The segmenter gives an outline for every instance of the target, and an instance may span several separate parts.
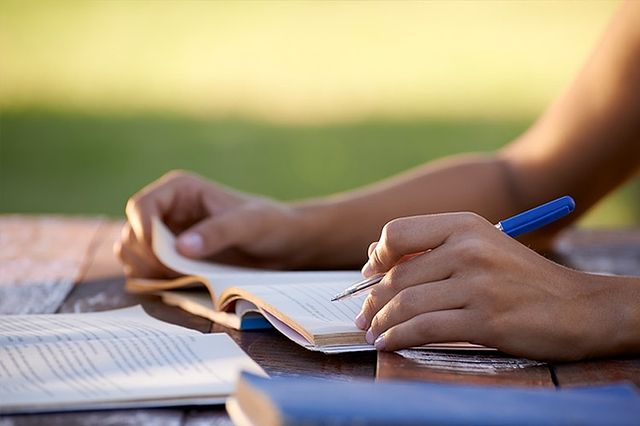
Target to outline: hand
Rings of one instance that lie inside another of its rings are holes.
[[[300,216],[294,208],[267,199],[240,193],[211,182],[197,175],[174,171],[153,182],[130,198],[126,207],[127,223],[123,229],[121,240],[114,248],[123,263],[126,275],[147,278],[176,276],[174,272],[163,266],[152,252],[151,238],[151,219],[158,216],[177,236],[177,249],[181,254],[193,258],[212,258],[224,262],[262,267],[281,268],[294,266],[304,251],[299,249],[301,232],[299,228]]]
[[[544,258],[498,230],[483,218],[469,212],[401,218],[390,222],[384,227],[379,242],[370,246],[370,257],[362,272],[366,276],[386,272],[384,279],[373,288],[356,320],[356,324],[367,333],[367,340],[381,350],[392,350],[431,343],[465,341],[496,348],[515,355],[541,359],[576,359],[597,355],[613,348],[603,348],[609,341],[613,345],[622,310],[628,302],[613,289],[622,285],[607,286],[595,276],[567,269]]]

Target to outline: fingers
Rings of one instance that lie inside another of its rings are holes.
[[[407,261],[394,266],[374,288],[364,302],[361,313],[356,317],[356,325],[363,330],[369,328],[371,321],[380,309],[400,293],[416,285],[426,284],[447,279],[453,274],[454,268],[451,252],[444,247],[439,247],[431,251],[421,254]],[[408,295],[415,294],[412,290]]]
[[[176,243],[178,251],[187,256],[195,258],[209,257],[235,245],[246,243],[260,238],[269,227],[269,215],[266,209],[257,204],[246,203],[230,212],[210,217],[196,224],[179,235]]]
[[[186,218],[180,218],[181,214],[186,217],[191,215],[195,212],[201,213],[200,193],[202,184],[197,177],[183,171],[172,171],[142,189],[128,200],[125,210],[127,218],[138,241],[151,247],[151,219],[155,217],[174,222],[179,222]],[[170,211],[171,217],[165,218]]]
[[[367,256],[371,256],[371,254],[375,248],[378,243],[377,241],[372,243],[371,243],[368,248],[367,254],[369,255]]]
[[[463,232],[473,227],[490,225],[486,220],[475,214],[474,213],[454,213],[418,216],[396,219],[386,224],[382,231],[380,240],[370,254],[369,259],[362,272],[367,277],[379,273],[387,272],[401,259],[405,256],[435,248],[441,245],[453,234]]]
[[[122,262],[125,275],[129,277],[160,278],[173,277],[177,274],[163,265],[147,247],[146,245],[139,242],[129,224],[127,223],[123,228],[121,237],[121,241],[114,244],[114,251],[116,255]]]
[[[463,341],[468,342],[478,342],[482,341],[475,326],[477,321],[471,311],[464,309],[449,310],[425,313],[412,318],[391,328],[376,338],[374,343],[375,349],[388,351],[434,343],[439,343]]]
[[[125,208],[125,212],[129,223],[138,241],[144,242],[150,246],[151,244],[151,217],[161,217],[162,207],[170,205],[176,183],[176,179],[164,177],[144,188],[129,199]]]
[[[461,282],[449,279],[432,283],[413,286],[401,291],[380,309],[371,321],[371,325],[367,333],[372,341],[378,336],[393,327],[425,313],[465,308],[470,298],[468,288]]]

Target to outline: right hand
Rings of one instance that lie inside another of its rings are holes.
[[[121,241],[115,244],[114,249],[124,266],[125,274],[130,277],[163,278],[175,276],[174,272],[162,265],[153,253],[151,242],[151,222],[153,217],[159,218],[177,235],[176,248],[181,254],[194,259],[213,258],[217,261],[248,266],[282,269],[295,267],[305,261],[300,259],[301,245],[300,213],[293,207],[267,199],[234,191],[194,174],[177,171],[172,171],[144,188],[129,199],[126,208],[127,221],[122,232]]]

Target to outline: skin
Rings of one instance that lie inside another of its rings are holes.
[[[603,277],[570,270],[551,262],[530,249],[545,250],[559,230],[571,223],[600,199],[636,174],[640,159],[640,15],[640,2],[624,2],[579,75],[528,131],[493,155],[462,155],[433,162],[387,180],[348,193],[288,204],[236,191],[187,172],[171,172],[133,195],[125,207],[128,221],[116,250],[129,277],[170,277],[175,275],[159,263],[151,251],[150,218],[159,216],[178,235],[177,249],[186,256],[254,266],[282,269],[315,268],[349,268],[367,261],[363,274],[389,272],[367,299],[356,322],[382,350],[390,350],[419,344],[463,340],[499,348],[506,352],[532,358],[567,360],[640,351],[640,279],[629,277]],[[578,207],[574,214],[518,241],[508,238],[490,224],[562,195],[572,195]],[[371,243],[369,254],[363,249]]]
[[[371,248],[369,262],[364,266],[366,276],[386,272],[385,276],[365,300],[362,313],[356,319],[357,326],[367,330],[367,340],[381,350],[391,350],[431,343],[454,341],[467,341],[497,348],[508,353],[538,359],[570,360],[638,351],[640,347],[640,315],[631,301],[640,301],[640,287],[637,278],[596,276],[569,269],[552,262],[504,234],[483,218],[470,212],[400,218],[390,222],[384,227],[379,242]],[[405,255],[423,252],[407,260]]]

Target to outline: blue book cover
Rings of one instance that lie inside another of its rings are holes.
[[[240,331],[255,330],[261,330],[274,328],[269,321],[261,315],[253,313],[242,315],[240,322]]]
[[[336,425],[566,425],[640,425],[640,396],[632,385],[626,384],[564,389],[537,389],[518,387],[498,387],[398,381],[380,382],[357,381],[351,382],[333,381],[300,377],[278,377],[270,379],[243,372],[239,382],[235,402],[252,424],[311,425],[329,424]]]

